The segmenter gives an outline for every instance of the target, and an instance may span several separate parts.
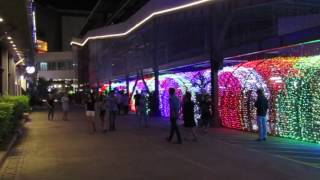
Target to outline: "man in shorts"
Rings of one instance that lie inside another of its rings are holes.
[[[95,114],[95,99],[93,94],[89,94],[88,97],[86,104],[86,118],[88,123],[89,129],[91,129],[90,133],[91,132],[92,133],[96,132],[95,121],[94,122]]]

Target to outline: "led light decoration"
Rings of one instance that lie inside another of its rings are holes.
[[[142,80],[138,80],[135,89],[135,91],[133,92],[130,93],[132,93],[130,103],[130,110],[132,111],[136,111],[135,106],[135,101],[134,97],[136,94],[136,92],[143,93],[147,91],[147,87],[146,89],[144,82]],[[154,91],[154,84],[152,79],[150,78],[145,78],[144,81],[145,81],[147,86],[148,86],[149,91]],[[129,87],[130,91],[132,91],[135,83],[135,81],[131,81],[129,84]],[[147,104],[147,107],[151,106],[148,104]],[[147,111],[150,111],[148,107],[147,109]]]
[[[320,143],[320,77],[320,56],[308,57],[280,57],[251,61],[239,64],[235,66],[223,68],[218,74],[219,100],[219,111],[223,126],[225,127],[249,131],[257,131],[258,127],[256,121],[256,111],[254,104],[257,97],[256,93],[257,89],[263,89],[269,101],[268,124],[268,133],[275,135],[300,140]],[[207,69],[199,71],[159,75],[160,104],[161,114],[165,117],[169,116],[168,90],[171,86],[176,89],[176,93],[181,102],[186,91],[190,91],[193,96],[193,100],[196,101],[196,95],[200,93],[209,93],[211,88],[210,79],[210,70]],[[150,91],[154,91],[154,77],[144,79]],[[138,80],[135,90],[140,92],[146,90],[145,85],[142,80]],[[112,88],[120,88],[124,89],[126,82],[112,83]],[[199,107],[195,107],[195,115],[196,121],[200,116]],[[129,81],[129,90],[132,91],[135,81]],[[133,97],[131,100],[131,110],[135,110]],[[135,92],[133,92],[132,97],[134,96]]]
[[[294,63],[298,60],[298,58],[294,58],[276,57],[278,58],[259,60],[248,62],[241,64],[241,67],[252,68],[262,76],[267,86],[268,91],[267,93],[265,87],[264,89],[266,94],[269,100],[269,106],[270,108],[268,114],[268,132],[276,135],[275,128],[275,124],[277,116],[277,113],[275,105],[276,99],[279,91],[284,88],[284,81],[289,74],[293,75],[298,72],[292,68]]]
[[[100,94],[104,94],[104,95],[108,93],[109,88],[109,84],[105,84],[101,86],[98,90],[98,91]]]
[[[220,116],[222,123],[223,126],[230,128],[238,129],[242,129],[243,127],[241,123],[241,117],[240,108],[239,97],[241,90],[241,86],[239,81],[232,73],[227,71],[223,72],[226,68],[219,73],[219,110]]]
[[[125,91],[126,89],[126,82],[124,81],[120,82],[115,82],[111,83],[111,88],[112,90],[120,92],[121,91]]]
[[[170,113],[169,100],[169,88],[175,88],[177,97],[181,100],[179,101],[182,102],[184,93],[185,93],[187,88],[184,85],[184,79],[181,78],[181,74],[180,76],[175,74],[171,74],[169,75],[163,75],[159,77],[160,81],[159,85],[160,85],[159,89],[160,99],[160,105],[161,115],[165,117],[169,117]]]
[[[28,6],[28,11],[30,18],[32,21],[32,39],[34,44],[36,44],[37,40],[37,31],[36,26],[37,28],[36,23],[36,6],[34,0],[30,0],[32,1],[29,1]]]
[[[178,6],[154,12],[124,32],[121,33],[109,34],[97,36],[92,36],[88,37],[82,42],[71,41],[70,45],[74,45],[83,46],[90,40],[103,39],[112,38],[121,37],[125,36],[129,34],[156,16],[165,14],[170,13],[188,8],[200,5],[214,0],[199,0],[197,1]]]
[[[269,92],[265,83],[262,77],[252,68],[245,68],[241,66],[234,67],[227,67],[219,72],[219,100],[220,104],[219,109],[220,115],[222,119],[223,125],[230,128],[242,129],[250,131],[257,131],[257,125],[255,119],[255,111],[251,111],[254,109],[254,102],[257,96],[256,93],[257,89],[263,89],[266,93],[267,97],[269,96]]]
[[[268,127],[268,132],[278,136],[291,138],[305,141],[320,142],[320,118],[319,114],[320,100],[320,89],[319,91],[320,81],[317,77],[320,75],[320,56],[315,56],[311,57],[280,57],[246,62],[233,67],[225,67],[219,74],[219,110],[223,125],[230,128],[241,129],[249,131],[253,131],[257,130],[255,116],[256,116],[253,104],[256,98],[256,88],[263,88],[269,100]]]
[[[286,91],[282,91],[277,101],[278,110],[280,116],[279,121],[277,124],[277,131],[280,136],[306,141],[316,142],[320,143],[320,130],[319,107],[320,103],[319,98],[319,90],[320,82],[319,78],[320,70],[320,56],[315,56],[311,57],[302,57],[294,64],[294,68],[299,71],[296,76],[291,76],[285,81],[286,85]]]
[[[198,71],[192,72],[188,72],[180,73],[181,77],[181,78],[185,79],[184,86],[187,89],[185,90],[190,92],[192,96],[192,99],[195,103],[194,112],[196,124],[200,119],[201,118],[200,103],[201,95],[206,94],[210,94],[211,92],[211,71],[208,69],[205,70]]]

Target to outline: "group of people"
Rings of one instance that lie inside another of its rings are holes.
[[[145,126],[143,127],[148,127],[148,121],[149,117],[147,104],[148,104],[148,102],[146,94],[147,94],[146,92],[142,92],[141,95],[137,90],[136,93],[134,96],[135,105],[136,115],[138,116],[139,124],[140,127]]]
[[[186,92],[186,93],[183,98],[182,105],[182,106],[180,104],[179,98],[176,96],[174,88],[170,88],[169,91],[170,118],[171,128],[170,133],[168,138],[167,136],[167,141],[170,143],[175,133],[177,137],[176,145],[177,144],[181,144],[182,140],[179,128],[177,122],[180,116],[180,108],[181,106],[182,108],[182,118],[184,123],[184,127],[190,130],[189,131],[189,132],[184,139],[188,141],[188,140],[197,141],[197,137],[196,130],[195,131],[196,124],[194,112],[195,108],[195,103],[192,99],[192,95],[190,92]],[[209,97],[208,95],[204,95],[200,97],[200,102],[199,102],[201,117],[199,124],[200,127],[204,127],[205,131],[205,133],[209,125],[211,117],[210,104]],[[189,138],[190,134],[192,137],[192,139]]]
[[[128,93],[124,93],[124,91],[120,91],[116,93],[117,92],[113,91],[115,93],[116,101],[117,99],[116,103],[118,108],[118,115],[120,115],[122,111],[124,114],[128,114],[129,110],[129,97]]]
[[[263,89],[257,89],[257,99],[255,103],[257,118],[258,131],[259,135],[257,141],[266,141],[267,135],[267,121],[268,101],[264,94]],[[171,128],[169,136],[166,141],[170,142],[176,133],[177,139],[176,144],[181,144],[182,140],[178,125],[177,126],[177,121],[180,115],[179,110],[180,112],[180,105],[179,98],[175,94],[175,89],[170,87],[169,92],[170,118]],[[192,140],[197,142],[197,137],[195,129],[196,123],[194,117],[194,112],[195,104],[192,100],[192,96],[190,92],[186,92],[186,93],[183,99],[182,108],[182,117],[184,122],[184,126],[190,130],[190,135],[192,135]],[[202,95],[204,96],[200,96],[200,103],[199,101],[201,115],[201,119],[199,123],[200,127],[208,128],[210,124],[210,120],[212,117],[210,109],[210,96],[206,95]],[[186,141],[191,139],[185,138]]]
[[[116,129],[115,123],[117,114],[119,114],[119,103],[118,98],[115,94],[115,91],[110,91],[107,96],[100,95],[100,96],[96,95],[92,93],[88,94],[88,95],[85,101],[86,109],[86,120],[87,120],[90,132],[93,133],[97,131],[95,123],[95,120],[96,112],[99,113],[99,117],[101,124],[101,128],[103,132],[107,132],[107,124],[105,121],[106,114],[107,115],[109,116],[109,131],[115,131]]]
[[[108,115],[109,123],[109,131],[115,131],[116,129],[115,125],[116,117],[122,111],[126,114],[128,114],[129,108],[129,97],[127,93],[120,92],[116,94],[115,91],[110,91],[107,96],[90,93],[85,100],[86,110],[86,118],[91,133],[97,132],[95,121],[96,112],[98,112],[101,125],[100,125],[103,132],[107,132],[107,124],[105,120],[106,115]],[[166,140],[170,143],[175,134],[177,138],[176,144],[181,144],[182,140],[177,121],[180,117],[180,110],[182,106],[182,117],[184,123],[184,127],[190,130],[185,139],[187,140],[197,141],[197,136],[195,128],[196,124],[194,112],[195,107],[195,103],[192,99],[192,96],[190,92],[186,92],[183,98],[182,105],[181,105],[178,97],[176,96],[174,88],[169,88],[170,121],[171,126],[169,135]],[[267,137],[267,122],[268,101],[264,94],[263,90],[259,89],[257,92],[258,96],[255,105],[257,112],[257,123],[259,130],[259,136],[258,141],[265,141]],[[134,96],[136,113],[138,117],[140,127],[148,127],[148,107],[147,92],[137,92]],[[201,117],[199,123],[198,121],[199,126],[204,128],[204,132],[207,132],[207,130],[210,125],[210,118],[212,120],[210,96],[205,94],[198,97],[198,101]],[[55,99],[51,93],[47,99],[48,113],[48,119],[53,121],[55,106]],[[67,94],[64,94],[61,101],[63,112],[63,120],[68,120],[69,100]],[[192,135],[192,139],[188,138]]]
[[[53,120],[54,118],[55,108],[55,104],[57,101],[54,96],[53,94],[49,94],[47,100],[46,99],[46,103],[48,110],[48,120]],[[66,121],[68,120],[69,106],[70,101],[69,97],[67,93],[63,93],[63,96],[61,98],[61,102],[63,113],[63,115],[62,120]]]

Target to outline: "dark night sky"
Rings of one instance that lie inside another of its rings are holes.
[[[36,2],[42,4],[42,5],[51,6],[57,9],[72,10],[80,10],[91,11],[94,7],[98,1],[99,0],[36,0]]]

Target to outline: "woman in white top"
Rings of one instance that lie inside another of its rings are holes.
[[[68,120],[69,105],[69,99],[66,92],[65,94],[64,92],[64,94],[61,100],[62,104],[63,114],[63,120],[66,120],[64,121]]]
[[[116,130],[115,125],[116,115],[118,111],[117,103],[117,99],[116,98],[115,93],[114,91],[110,91],[109,94],[108,99],[107,97],[107,102],[109,110],[109,129],[110,131],[114,131]]]

